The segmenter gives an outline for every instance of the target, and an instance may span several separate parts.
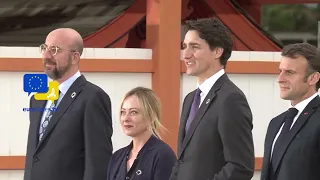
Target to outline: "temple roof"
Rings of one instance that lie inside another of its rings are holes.
[[[0,46],[37,46],[43,42],[47,34],[54,29],[64,27],[74,28],[76,30],[84,37],[89,35],[108,23],[127,9],[136,0],[44,0],[11,0],[4,3],[2,2],[0,7]]]
[[[5,3],[0,3],[0,17],[0,24],[0,46],[37,46],[43,42],[47,34],[54,29],[63,27],[67,27],[75,29],[83,36],[86,47],[126,47],[129,33],[138,29],[144,29],[141,32],[145,34],[145,29],[146,0],[47,0],[12,0]],[[205,0],[201,1],[195,0],[182,0],[182,20],[189,19],[193,19],[217,16],[231,31],[235,41],[233,50],[244,51],[277,51],[281,49],[281,43],[265,31],[247,15],[245,11],[238,5],[236,0],[227,0],[223,1],[213,0]],[[146,40],[140,37],[135,39],[131,35],[129,43]],[[143,43],[139,43],[143,49]]]

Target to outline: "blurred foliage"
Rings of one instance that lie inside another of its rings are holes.
[[[270,32],[306,32],[317,33],[318,27],[318,21],[320,21],[320,4],[312,6],[308,6],[303,4],[279,4],[275,5],[264,5],[262,8],[262,27]]]

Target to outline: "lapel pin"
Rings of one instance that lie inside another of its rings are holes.
[[[210,101],[210,99],[207,99],[206,103],[207,105]]]
[[[304,112],[304,115],[307,115],[308,113],[309,112]]]
[[[76,94],[74,91],[71,95],[71,98],[73,98],[77,95]]]
[[[142,173],[142,171],[141,170],[137,170],[136,173],[137,175],[141,175]]]

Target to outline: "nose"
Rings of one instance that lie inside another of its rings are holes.
[[[278,76],[277,81],[279,83],[281,83],[285,81],[284,74],[283,72],[280,72]]]
[[[130,121],[130,117],[128,113],[121,115],[121,121],[124,122],[129,122]]]
[[[183,59],[190,59],[191,58],[193,54],[192,50],[189,49],[191,48],[185,48],[182,53],[183,53]]]
[[[42,54],[43,58],[47,59],[48,58],[52,58],[52,53],[51,55],[50,50],[49,52],[47,48],[46,50],[44,50]]]

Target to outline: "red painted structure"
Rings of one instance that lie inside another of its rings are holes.
[[[260,24],[261,4],[278,4],[282,3],[286,4],[299,3],[312,3],[319,2],[319,0],[206,0],[202,1],[194,0],[182,0],[182,11],[181,20],[212,17],[217,17],[232,31],[235,43],[234,50],[243,51],[279,51],[281,48],[281,44],[265,32],[259,25]],[[104,47],[125,48],[145,48],[146,32],[146,23],[145,19],[146,13],[146,0],[138,0],[117,18],[100,29],[96,32],[84,39],[86,47],[91,47],[100,48]]]

